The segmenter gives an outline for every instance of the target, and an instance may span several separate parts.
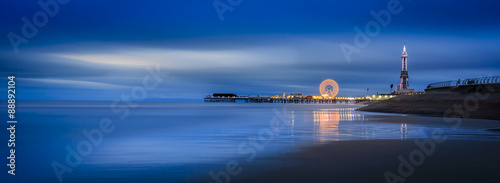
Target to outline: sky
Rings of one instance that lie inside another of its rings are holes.
[[[148,90],[144,100],[197,101],[210,94],[220,92],[242,95],[281,95],[285,93],[303,93],[307,95],[319,95],[319,84],[326,79],[334,79],[340,87],[338,96],[361,96],[366,94],[389,93],[391,84],[398,85],[401,68],[401,53],[405,44],[408,54],[409,86],[422,92],[428,84],[441,81],[500,75],[500,20],[500,2],[491,0],[480,1],[472,0],[347,0],[343,1],[321,0],[290,0],[286,1],[250,0],[188,0],[182,1],[160,0],[139,1],[121,0],[96,1],[56,0],[0,1],[0,54],[2,81],[7,82],[7,76],[16,75],[16,94],[18,99],[35,100],[115,100],[123,94],[130,94],[136,87],[143,87],[143,78],[150,73],[146,67],[159,68],[160,83],[154,89]],[[6,91],[7,84],[0,89]]]

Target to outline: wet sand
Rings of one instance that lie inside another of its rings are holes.
[[[242,166],[245,172],[230,181],[243,183],[250,182],[330,182],[387,182],[384,173],[388,171],[398,174],[398,167],[402,161],[397,160],[400,155],[407,161],[411,152],[420,149],[412,140],[371,140],[367,141],[347,141],[333,142],[323,145],[304,148],[299,152],[270,158],[264,158],[253,163]],[[448,140],[440,144],[436,144],[434,153],[425,156],[422,165],[414,167],[414,173],[405,178],[405,182],[500,182],[500,144],[499,135],[488,140]],[[274,165],[275,170],[263,171],[258,171],[269,168]]]

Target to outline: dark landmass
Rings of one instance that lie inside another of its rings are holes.
[[[443,117],[472,118],[479,119],[485,119],[500,120],[500,93],[477,93],[471,92],[467,93],[459,92],[451,92],[449,93],[432,93],[420,95],[405,95],[386,100],[374,102],[358,109],[359,111],[391,113],[412,114],[418,114]]]

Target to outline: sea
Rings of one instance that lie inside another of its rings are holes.
[[[12,134],[8,129],[10,124],[4,123],[4,130],[0,130],[3,144],[0,148],[3,161],[1,179],[7,182],[104,182],[197,182],[194,180],[211,180],[211,175],[226,170],[228,164],[238,167],[243,167],[264,158],[281,156],[285,154],[299,151],[303,147],[316,146],[336,141],[369,140],[381,140],[385,139],[406,140],[431,138],[433,131],[440,130],[453,139],[477,139],[488,138],[488,134],[495,133],[484,130],[494,126],[491,121],[463,119],[463,124],[472,123],[480,124],[480,128],[464,125],[458,129],[449,128],[453,125],[438,117],[430,117],[415,115],[378,113],[356,111],[363,105],[345,104],[281,104],[259,103],[214,103],[192,102],[139,102],[87,101],[18,101],[16,113],[15,136],[15,176],[6,173],[12,168],[4,165],[9,163],[10,149],[7,145]]]

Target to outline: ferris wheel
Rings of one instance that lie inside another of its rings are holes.
[[[333,80],[332,79],[328,79],[324,81],[321,84],[319,89],[322,96],[325,97],[333,98],[338,94],[339,88],[338,84]]]

